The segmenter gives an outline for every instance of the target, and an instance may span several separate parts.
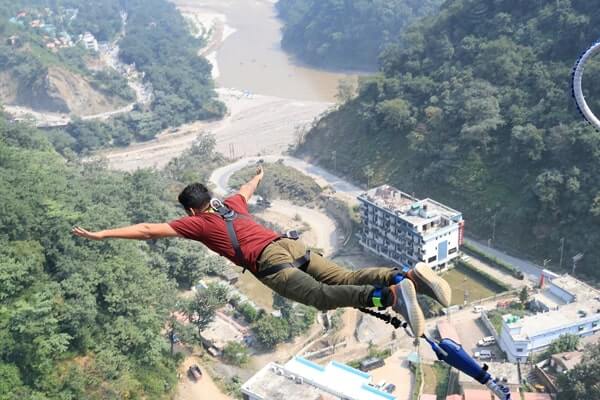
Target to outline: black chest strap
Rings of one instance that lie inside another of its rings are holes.
[[[236,260],[238,261],[239,265],[243,267],[243,273],[249,268],[256,277],[263,278],[287,268],[297,268],[305,272],[310,262],[310,250],[307,250],[305,254],[291,263],[280,264],[272,266],[265,271],[255,272],[246,264],[241,247],[234,228],[233,221],[241,215],[228,207],[218,199],[211,199],[210,204],[211,208],[222,217],[226,224],[228,235],[234,251]],[[300,235],[294,230],[281,235],[280,238],[288,238],[296,241]]]
[[[240,215],[225,205],[218,199],[211,199],[210,204],[214,211],[218,213],[222,217],[226,224],[227,232],[231,243],[234,250],[236,260],[238,261],[239,265],[243,267],[243,273],[249,268],[245,261],[241,247],[234,228],[233,221]]]

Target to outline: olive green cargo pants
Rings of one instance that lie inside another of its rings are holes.
[[[311,251],[310,263],[305,272],[297,268],[287,268],[273,274],[260,279],[262,283],[281,295],[291,300],[323,310],[334,309],[342,307],[372,307],[371,293],[375,287],[389,286],[393,276],[399,272],[392,268],[367,268],[356,271],[350,271],[323,257]],[[259,272],[267,269],[274,265],[289,263],[305,255],[307,248],[300,240],[282,239],[270,244],[265,248],[257,262]]]

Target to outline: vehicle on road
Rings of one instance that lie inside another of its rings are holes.
[[[395,391],[396,387],[394,384],[390,383],[383,388],[383,390],[388,393],[393,393]]]
[[[485,310],[483,306],[477,305],[478,306],[474,306],[473,311],[475,313],[480,313],[484,311]]]
[[[488,336],[481,339],[477,342],[477,345],[483,347],[490,346],[496,343],[496,341],[494,337],[492,336]]]
[[[202,377],[202,372],[200,368],[197,364],[194,364],[190,366],[188,370],[189,375],[196,381],[200,380]]]
[[[474,353],[474,357],[480,360],[491,360],[493,356],[493,354],[491,351],[487,350],[480,350],[482,351],[477,351]]]
[[[360,363],[359,369],[364,372],[367,372],[374,369],[384,366],[385,364],[384,360],[380,358],[373,357],[362,361]]]

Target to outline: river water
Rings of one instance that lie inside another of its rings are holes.
[[[176,5],[202,12],[225,14],[227,25],[236,31],[228,36],[217,52],[217,60],[219,72],[217,83],[220,87],[233,88],[254,93],[292,99],[320,101],[334,101],[339,80],[350,77],[346,74],[315,69],[301,65],[282,50],[280,45],[281,33],[281,23],[276,16],[275,1],[263,0],[174,0]]]

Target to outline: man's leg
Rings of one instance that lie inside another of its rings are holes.
[[[306,271],[310,275],[319,281],[329,285],[369,285],[377,287],[386,287],[394,284],[394,277],[401,272],[397,269],[389,267],[379,267],[365,268],[355,271],[351,271],[328,259],[312,251],[311,256],[310,263]],[[306,248],[302,241],[282,240],[280,245],[285,248],[295,257],[299,257],[305,254]]]
[[[318,281],[308,274],[296,268],[290,267],[260,279],[264,284],[279,294],[292,300],[323,310],[345,307],[374,307],[371,296],[375,288],[371,285],[331,285]],[[306,249],[301,245],[291,248],[287,240],[283,239],[269,245],[263,252],[258,262],[260,270],[264,270],[274,265],[290,263],[304,254]]]
[[[424,263],[419,263],[406,273],[397,268],[385,267],[365,268],[355,271],[351,271],[338,265],[334,262],[315,253],[311,253],[311,261],[306,272],[312,276],[318,281],[332,285],[371,285],[381,288],[399,284],[406,277],[413,283],[418,293],[427,295],[445,307],[449,307],[451,300],[451,289],[447,282],[439,276]],[[282,246],[286,247],[292,254],[299,254],[298,257],[305,253],[305,247],[301,241],[288,241],[282,241]]]

